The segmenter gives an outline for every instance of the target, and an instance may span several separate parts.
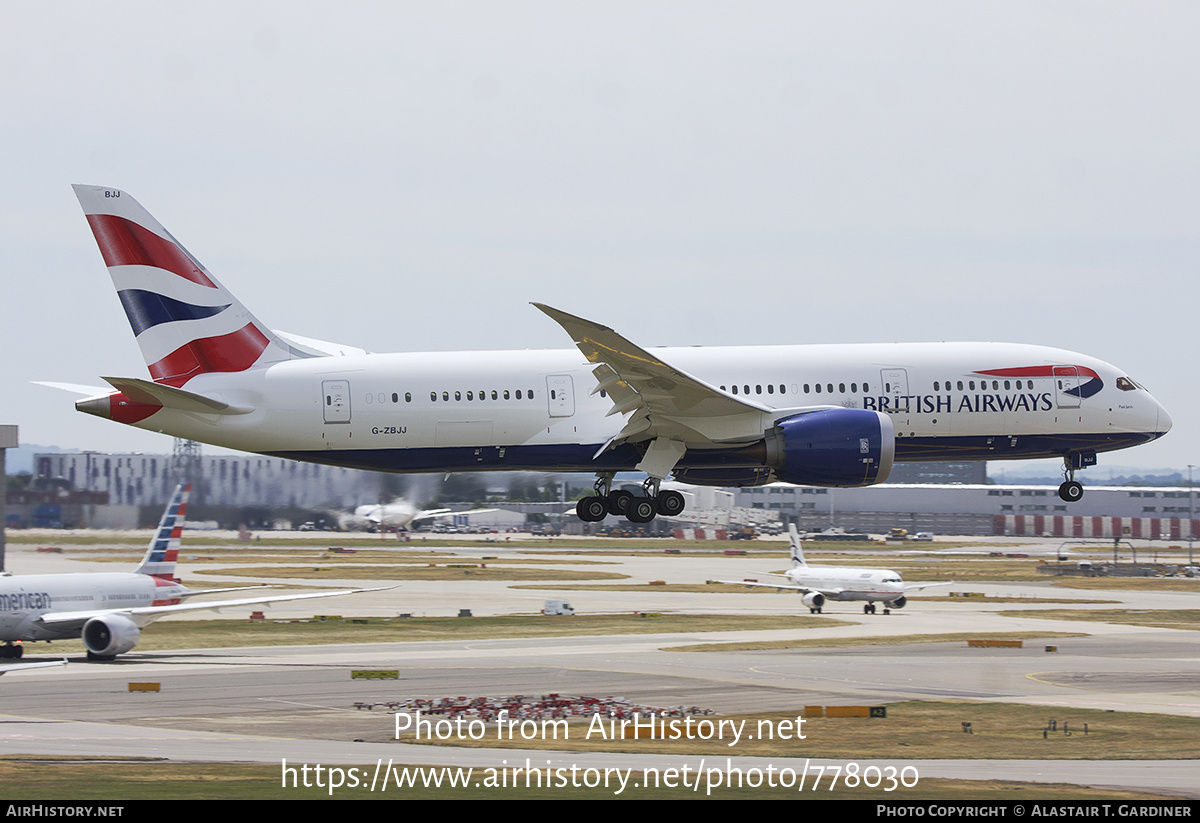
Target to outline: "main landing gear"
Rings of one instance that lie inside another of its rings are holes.
[[[673,490],[659,491],[661,479],[650,477],[643,483],[643,495],[639,496],[623,489],[612,490],[613,472],[599,474],[594,486],[595,494],[581,499],[576,506],[576,514],[583,522],[599,522],[609,514],[626,517],[632,523],[648,523],[658,515],[676,516],[684,510],[686,502],[682,494]]]
[[[1064,456],[1064,473],[1065,481],[1058,487],[1058,494],[1061,499],[1066,502],[1076,502],[1082,498],[1084,491],[1082,484],[1074,480],[1074,474],[1076,468],[1074,458],[1070,455]]]
[[[872,615],[876,613],[876,606],[872,601],[863,606],[863,613]],[[883,615],[890,615],[890,609],[886,605],[883,609]]]
[[[24,647],[10,642],[5,645],[0,647],[0,659],[20,659],[23,655]]]

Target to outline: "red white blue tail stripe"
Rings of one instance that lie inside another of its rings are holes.
[[[260,365],[290,359],[293,352],[236,300],[188,251],[132,197],[116,189],[78,185],[74,187],[154,381],[179,388],[201,373],[242,371]]]
[[[191,483],[178,485],[170,503],[165,509],[156,533],[151,540],[146,553],[136,572],[157,578],[165,583],[174,583],[174,575],[182,533],[186,520],[187,503],[191,488]]]

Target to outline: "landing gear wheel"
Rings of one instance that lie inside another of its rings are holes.
[[[630,522],[637,523],[647,523],[654,519],[657,513],[653,499],[645,497],[631,497],[626,509],[625,515]]]
[[[116,659],[116,655],[101,655],[88,651],[87,654],[87,660],[90,662],[109,662]]]
[[[888,608],[884,608],[883,610],[883,614],[886,615],[890,615],[890,609]]]
[[[1059,498],[1066,502],[1076,502],[1082,498],[1084,491],[1082,484],[1076,481],[1069,480],[1060,485],[1058,492]]]
[[[815,614],[821,614],[822,612],[821,608],[810,608],[810,613]]]
[[[597,496],[589,496],[580,499],[577,503],[576,508],[576,514],[583,522],[598,522],[604,519],[608,513],[607,507],[604,498]]]
[[[874,604],[867,603],[863,608],[864,614],[875,614],[875,608]]]
[[[610,493],[607,498],[607,509],[610,514],[621,516],[627,514],[632,500],[634,500],[634,495],[628,491],[619,489]]]
[[[10,643],[0,648],[0,658],[7,659],[20,659],[23,655],[24,647]]]
[[[684,496],[678,491],[670,490],[659,492],[656,501],[656,506],[658,514],[669,517],[673,517],[678,515],[684,510],[686,503]]]

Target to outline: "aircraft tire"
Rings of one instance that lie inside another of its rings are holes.
[[[625,490],[619,489],[611,492],[607,497],[607,508],[609,513],[618,516],[624,516],[628,512],[630,504],[634,497],[632,493]]]
[[[654,502],[651,498],[639,497],[633,497],[629,503],[625,513],[628,520],[634,523],[647,523],[654,519],[657,513]]]
[[[607,506],[604,498],[597,496],[589,496],[580,499],[577,503],[576,508],[576,513],[580,520],[584,522],[598,522],[602,520],[607,516],[608,512]]]
[[[655,501],[655,503],[658,514],[670,517],[676,516],[682,512],[686,505],[686,501],[681,493],[673,490],[667,490],[659,493]]]
[[[1076,502],[1082,498],[1084,491],[1082,484],[1076,481],[1067,481],[1060,485],[1058,492],[1059,498],[1066,502]]]

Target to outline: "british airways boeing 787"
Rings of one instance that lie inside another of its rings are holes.
[[[1097,453],[1146,443],[1169,431],[1170,419],[1151,393],[1109,363],[1074,352],[1031,345],[988,343],[878,344],[643,349],[606,326],[535,303],[567,332],[578,350],[378,354],[272,331],[255,317],[131,196],[114,188],[74,187],[147,363],[151,378],[103,378],[111,385],[76,403],[78,410],[134,426],[224,447],[327,464],[394,472],[518,470],[596,472],[595,494],[581,499],[576,512],[586,522],[619,513],[638,523],[682,511],[683,496],[659,486],[668,475],[686,483],[732,486],[780,481],[802,485],[859,486],[884,482],[894,461],[991,460],[1060,457],[1065,461],[1061,498],[1074,501],[1084,493],[1073,472],[1095,462]],[[615,472],[634,470],[646,473],[643,496],[611,488]]]

